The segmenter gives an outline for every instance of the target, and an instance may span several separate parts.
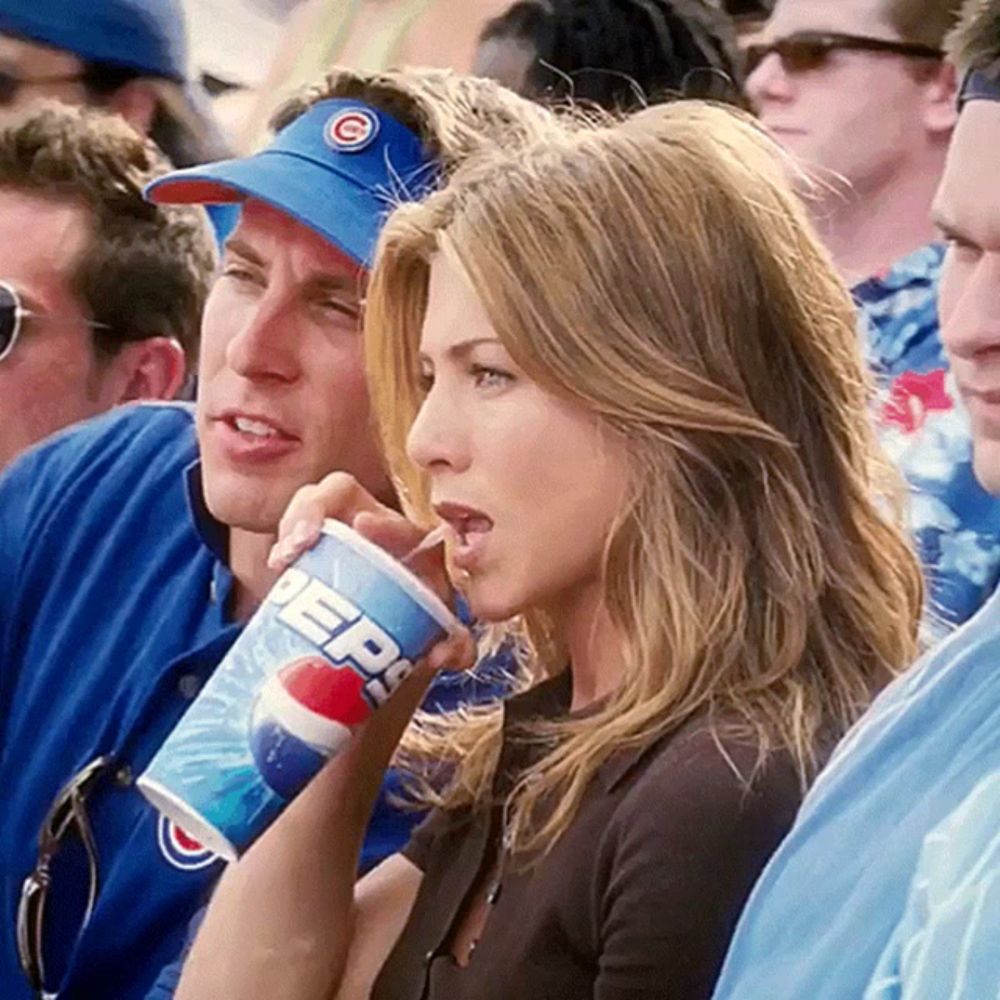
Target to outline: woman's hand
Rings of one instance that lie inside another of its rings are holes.
[[[413,551],[425,537],[425,532],[396,511],[379,502],[348,473],[334,472],[316,484],[303,486],[294,495],[280,522],[277,542],[271,552],[268,563],[272,569],[282,570],[320,540],[324,518],[333,518],[346,524],[399,560]],[[467,628],[461,628],[434,646],[418,666],[434,672],[443,669],[467,669],[475,663],[475,645]],[[442,546],[435,546],[408,559],[406,566],[448,604],[452,605],[453,593],[446,571]]]

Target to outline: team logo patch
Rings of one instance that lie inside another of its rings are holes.
[[[369,147],[378,135],[380,124],[378,117],[372,112],[361,107],[336,113],[330,118],[324,128],[324,138],[329,146],[339,152],[359,152]]]
[[[193,871],[207,867],[217,860],[218,856],[187,834],[175,823],[165,816],[160,815],[158,825],[158,842],[161,853],[172,866],[180,870]]]

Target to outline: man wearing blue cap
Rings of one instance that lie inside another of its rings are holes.
[[[209,113],[201,107],[195,90],[186,84],[188,54],[184,10],[180,0],[1,0],[0,5],[0,113],[18,109],[40,96],[58,99],[70,104],[95,105],[122,116],[141,134],[150,136],[177,167],[225,155],[225,144]]]
[[[716,1000],[977,1000],[1000,997],[1000,594],[994,592],[978,613],[885,690],[838,747],[803,804],[793,830],[765,870],[740,921],[715,994]],[[1000,496],[1000,140],[1000,0],[968,0],[948,47],[961,79],[958,122],[934,205],[935,220],[949,242],[940,289],[941,332],[956,385],[971,414],[974,472],[986,490]]]
[[[154,981],[181,950],[187,923],[204,901],[221,868],[220,861],[151,809],[133,783],[229,647],[274,579],[266,563],[280,517],[296,489],[337,469],[349,472],[377,497],[393,498],[369,421],[358,327],[365,273],[381,223],[395,202],[417,197],[460,159],[489,140],[512,142],[550,127],[548,114],[487,82],[430,72],[374,76],[336,74],[280,113],[276,140],[256,156],[176,173],[149,187],[155,201],[230,201],[243,209],[203,316],[198,411],[177,403],[126,408],[56,438],[18,460],[0,480],[0,785],[4,790],[4,819],[0,827],[0,996],[12,1000],[43,996],[127,1000],[156,995]],[[363,860],[368,866],[399,847],[412,822],[382,801],[374,817]],[[441,703],[471,694],[446,677],[434,696]]]

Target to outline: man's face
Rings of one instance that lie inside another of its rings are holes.
[[[975,474],[987,490],[1000,496],[1000,184],[997,180],[998,152],[1000,148],[1000,104],[989,101],[972,101],[962,110],[949,153],[946,168],[934,205],[934,219],[950,241],[938,294],[942,340],[948,352],[957,386],[971,416]]]
[[[895,174],[912,150],[924,141],[921,87],[906,57],[891,53],[836,49],[815,69],[795,72],[785,68],[777,54],[769,53],[747,80],[747,91],[764,125],[805,165],[843,177],[862,193],[879,187]],[[778,41],[800,32],[827,32],[899,40],[880,12],[883,5],[874,0],[780,0],[759,41]]]
[[[89,103],[87,92],[80,78],[84,68],[81,60],[71,53],[0,33],[0,73],[7,74],[19,83],[11,85],[15,92],[12,98],[0,106],[0,121],[11,114],[19,111],[40,98],[54,98],[69,104],[80,105]]]
[[[369,418],[359,318],[363,274],[359,266],[312,230],[261,202],[249,201],[225,249],[222,273],[208,298],[202,331],[197,425],[203,465],[203,481],[208,509],[222,522],[251,532],[272,533],[295,490],[334,471],[349,471],[372,493],[384,498],[392,496]]]
[[[68,200],[46,198],[17,190],[0,188],[0,278],[14,287],[31,316],[22,319],[22,330],[11,353],[0,364],[0,469],[27,447],[66,425],[106,410],[117,401],[110,396],[112,386],[104,366],[95,359],[92,330],[88,327],[86,309],[71,289],[74,267],[89,240],[89,216],[86,208]]]

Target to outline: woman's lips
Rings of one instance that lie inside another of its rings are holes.
[[[434,510],[441,519],[449,525],[452,535],[451,560],[457,568],[470,572],[481,559],[486,546],[488,536],[494,527],[492,519],[482,511],[465,505],[451,502],[441,502],[434,505]]]

